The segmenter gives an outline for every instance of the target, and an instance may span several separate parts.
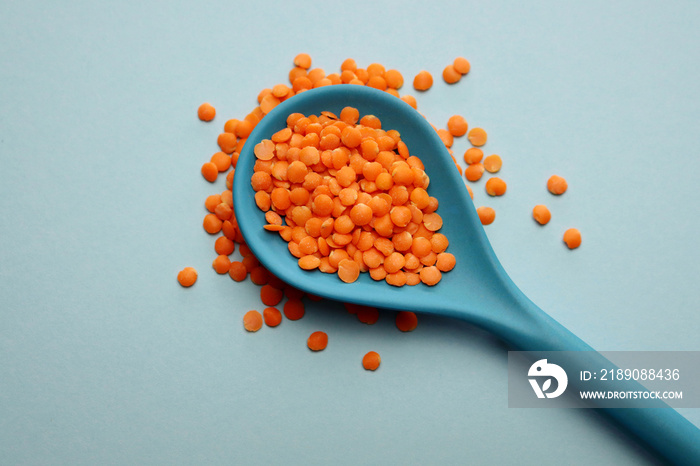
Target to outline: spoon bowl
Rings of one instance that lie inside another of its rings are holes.
[[[313,294],[341,301],[393,309],[408,309],[422,313],[459,314],[469,313],[474,321],[493,320],[493,308],[488,302],[501,283],[509,282],[489,243],[464,184],[445,146],[425,118],[403,101],[383,92],[361,86],[327,86],[303,93],[280,104],[257,125],[239,158],[234,186],[235,211],[244,237],[258,259],[273,273],[291,285]],[[441,231],[451,241],[448,250],[456,256],[457,264],[454,270],[444,274],[440,283],[431,288],[425,285],[397,287],[373,280],[364,272],[356,282],[349,284],[340,281],[336,275],[304,270],[298,267],[296,258],[287,252],[287,243],[276,234],[264,230],[265,218],[252,200],[254,193],[249,182],[253,173],[254,143],[285,127],[289,113],[318,114],[325,109],[339,115],[341,109],[349,105],[358,108],[360,115],[373,114],[380,117],[383,129],[397,129],[412,155],[417,155],[424,163],[430,179],[429,193],[440,201],[438,212],[444,221]]]
[[[571,363],[578,367],[612,367],[611,363],[531,302],[510,279],[498,260],[488,240],[469,195],[449,153],[435,131],[424,117],[403,101],[387,93],[363,86],[335,85],[306,91],[282,102],[261,120],[249,137],[238,159],[233,186],[234,208],[240,229],[247,244],[262,264],[283,281],[306,292],[338,301],[448,316],[468,321],[503,339],[513,349],[525,351],[557,351],[576,352]],[[307,115],[329,111],[338,115],[345,106],[357,107],[361,115],[374,114],[381,120],[383,129],[397,129],[411,153],[422,160],[430,180],[428,192],[439,200],[438,212],[443,219],[442,233],[451,241],[448,249],[458,261],[453,270],[443,274],[442,280],[433,287],[423,285],[394,287],[383,281],[374,281],[365,272],[355,283],[344,283],[336,275],[301,269],[278,234],[264,230],[265,218],[253,200],[254,192],[250,184],[255,158],[253,146],[286,126],[287,115],[297,112]],[[678,464],[695,458],[700,465],[700,430],[660,401],[656,409],[604,409],[605,413],[646,443],[653,450]]]

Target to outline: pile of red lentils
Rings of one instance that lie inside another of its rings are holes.
[[[297,94],[313,88],[331,85],[362,85],[372,87],[395,96],[417,109],[417,101],[413,95],[399,92],[404,88],[404,76],[396,69],[387,69],[378,62],[361,69],[352,58],[343,61],[338,72],[326,73],[322,68],[313,68],[310,55],[302,53],[296,56],[288,76],[288,84],[281,83],[262,90],[257,97],[257,106],[242,119],[228,119],[216,141],[221,149],[202,165],[201,174],[208,182],[215,184],[220,177],[225,177],[226,189],[206,197],[204,204],[207,211],[202,224],[208,234],[218,236],[214,246],[216,255],[212,265],[217,274],[227,275],[236,282],[250,281],[259,287],[263,311],[249,310],[243,317],[243,327],[249,332],[258,332],[263,326],[276,327],[286,320],[293,321],[301,319],[305,313],[305,300],[317,300],[321,299],[290,286],[272,274],[260,263],[247,246],[238,227],[233,207],[232,186],[237,161],[248,136],[259,121],[281,102]],[[506,193],[507,183],[496,174],[502,169],[502,158],[495,153],[484,157],[483,149],[487,141],[487,131],[478,127],[470,128],[465,118],[457,114],[449,118],[444,128],[433,127],[450,153],[457,169],[467,182],[465,186],[473,200],[474,194],[470,184],[479,181],[486,171],[491,175],[483,186],[488,196],[501,196]],[[467,59],[459,56],[442,70],[442,79],[449,85],[455,85],[469,73],[471,66]],[[364,324],[373,325],[381,314],[375,307],[345,304],[346,310]],[[414,312],[402,311],[395,314],[396,327],[403,332],[410,332],[417,327],[417,316]],[[433,85],[433,76],[429,71],[423,70],[415,75],[412,84],[414,90],[421,93],[428,91]],[[314,352],[326,349],[329,335],[322,331],[314,331],[307,339],[307,347]],[[551,194],[559,196],[565,193],[568,187],[565,178],[553,174],[545,184]],[[462,155],[467,168],[462,169],[452,150],[453,140],[465,136],[471,145]],[[581,243],[581,234],[576,228],[570,228],[563,234],[563,241],[569,249],[576,249]],[[185,267],[177,276],[178,282],[184,287],[195,285],[197,273],[193,267]],[[534,221],[545,226],[552,217],[546,205],[535,205],[532,211]],[[447,241],[436,235],[438,252],[431,251],[436,255],[443,254],[442,264],[448,263],[446,271],[454,267],[454,258],[446,255]],[[483,226],[494,222],[497,213],[491,206],[479,206],[476,210]],[[378,353],[369,350],[362,359],[362,366],[368,370],[377,370],[381,359]],[[215,119],[216,110],[210,103],[203,103],[198,110],[199,120],[210,122]],[[382,250],[388,259],[395,250],[392,244]],[[237,248],[241,259],[232,261],[232,256]],[[402,286],[405,280],[398,284],[388,280],[389,285]],[[305,259],[300,265],[309,264],[312,259]],[[348,276],[346,266],[341,275]],[[280,225],[276,218],[272,225]],[[317,268],[320,261],[312,261]],[[354,268],[351,277],[356,280]],[[346,264],[353,260],[344,258]],[[428,199],[427,194],[420,201]]]

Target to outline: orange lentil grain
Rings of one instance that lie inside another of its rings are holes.
[[[210,234],[215,234],[222,230],[223,221],[214,214],[211,213],[204,216],[203,225],[205,231]]]
[[[389,69],[384,74],[384,78],[389,88],[396,89],[400,89],[404,83],[404,79],[402,74],[398,71],[394,69]]]
[[[449,84],[454,84],[460,81],[462,74],[455,69],[453,64],[448,64],[444,69],[442,75],[444,81]]]
[[[243,322],[245,330],[249,332],[256,332],[262,328],[263,322],[263,316],[259,312],[255,310],[251,310],[246,313],[243,318]]]
[[[444,252],[448,248],[449,242],[447,238],[444,234],[440,233],[436,233],[429,239],[431,246],[431,250],[437,254]]]
[[[479,162],[480,163],[474,163],[470,165],[465,169],[464,174],[467,180],[474,182],[479,180],[482,177],[484,170],[483,164]]]
[[[377,75],[373,75],[375,76],[370,76],[366,86],[381,90],[385,90],[387,89],[387,85],[386,81],[383,76]]]
[[[469,73],[470,69],[470,63],[466,58],[462,57],[458,57],[454,59],[453,65],[454,69],[458,72],[463,75]]]
[[[201,172],[204,178],[208,181],[213,183],[217,178],[219,172],[218,168],[216,164],[212,162],[205,162],[201,168]]]
[[[371,278],[376,281],[384,280],[387,274],[383,267],[384,266],[378,266],[378,267],[370,269],[369,272]]]
[[[250,278],[253,283],[261,286],[267,284],[269,279],[269,271],[263,266],[259,265],[254,267],[250,270]]]
[[[316,331],[311,334],[308,338],[307,343],[308,348],[313,351],[320,351],[324,350],[327,346],[328,342],[328,335],[324,332],[320,331]]]
[[[497,154],[493,154],[486,157],[483,161],[483,163],[485,170],[491,173],[496,173],[501,169],[502,165],[502,159]]]
[[[239,282],[243,281],[247,277],[248,273],[247,269],[242,262],[238,261],[232,261],[228,271],[230,277],[235,281]]]
[[[448,148],[452,147],[454,141],[453,140],[453,135],[446,129],[441,128],[437,130],[438,135],[442,141],[444,145]]]
[[[441,279],[441,273],[439,269],[435,266],[428,266],[421,269],[419,273],[422,282],[429,286],[433,286],[437,284]]]
[[[402,269],[398,271],[393,273],[387,273],[385,280],[387,284],[397,287],[405,286],[407,281],[406,274]]]
[[[493,196],[499,196],[503,195],[506,191],[506,184],[501,178],[497,177],[493,177],[488,179],[485,185],[485,189],[488,195]]]
[[[235,248],[235,242],[225,236],[220,236],[215,242],[215,250],[218,255],[224,255],[228,256],[234,252]]]
[[[248,246],[248,245],[244,243],[240,245],[239,250],[240,253],[243,258],[250,256],[252,256],[252,252]]]
[[[406,272],[406,285],[411,286],[413,286],[417,285],[421,283],[419,273],[413,272]]]
[[[460,137],[467,133],[468,125],[464,117],[459,115],[453,115],[448,119],[447,126],[448,131],[455,137]]]
[[[368,75],[371,77],[374,76],[383,76],[385,72],[385,67],[382,65],[378,63],[371,63],[367,68]]]
[[[320,68],[316,68],[309,70],[307,75],[311,82],[315,85],[321,80],[325,78],[326,74],[324,70]]]
[[[422,209],[424,214],[427,214],[435,212],[438,208],[439,207],[439,203],[438,199],[432,196],[430,196],[428,206],[423,209]]]
[[[427,267],[436,265],[435,264],[437,259],[437,255],[435,252],[431,251],[428,254],[423,257],[420,258],[420,263]]]
[[[414,77],[413,84],[414,89],[421,91],[425,91],[431,88],[433,84],[433,77],[428,71],[422,70]]]
[[[313,270],[317,268],[321,265],[321,259],[314,255],[305,255],[298,259],[298,263],[301,268],[305,270]]]
[[[218,274],[224,274],[228,272],[230,268],[231,262],[227,255],[219,255],[213,260],[212,266]]]
[[[305,313],[305,308],[304,304],[302,300],[297,298],[291,298],[286,301],[283,307],[283,312],[286,318],[293,321],[301,319]]]
[[[417,327],[418,321],[417,316],[414,312],[408,311],[399,311],[396,315],[395,322],[398,329],[403,332],[408,332],[413,331]]]
[[[437,231],[441,228],[443,224],[443,220],[439,214],[435,213],[432,213],[424,215],[423,220],[425,226],[428,230],[433,232]]]
[[[276,327],[281,323],[282,319],[282,314],[277,308],[273,307],[268,307],[263,310],[263,318],[266,325],[270,327]]]
[[[313,84],[309,78],[305,75],[301,76],[298,76],[291,82],[293,91],[297,93],[301,91],[306,90],[313,88]]]
[[[192,267],[185,267],[177,274],[177,279],[180,285],[184,287],[188,287],[193,286],[197,279],[197,274],[196,270]]]
[[[262,286],[260,292],[261,296],[261,300],[265,305],[270,307],[278,305],[281,301],[284,295],[282,290],[274,287],[269,283]]]
[[[379,317],[379,312],[377,308],[370,306],[365,306],[361,305],[356,307],[356,314],[359,321],[366,324],[370,325],[374,325],[378,321]]]
[[[483,151],[478,148],[473,147],[466,150],[464,154],[464,161],[469,165],[481,162],[483,155]]]
[[[546,224],[550,221],[551,217],[551,213],[548,208],[544,205],[536,205],[533,209],[532,214],[535,221],[542,225]]]
[[[255,268],[259,266],[260,264],[257,258],[251,254],[250,255],[244,256],[241,262],[245,267],[248,273],[252,272]],[[243,248],[243,244],[239,249],[242,250]]]
[[[374,351],[370,351],[363,356],[362,362],[363,368],[367,370],[374,371],[378,368],[381,362],[381,358],[379,354]]]
[[[215,209],[221,202],[221,195],[219,194],[215,194],[208,196],[205,201],[205,207],[209,212],[214,213]]]
[[[367,70],[362,68],[355,68],[354,72],[358,81],[362,83],[363,85],[367,83],[369,79],[369,74]]]
[[[229,204],[223,202],[218,205],[214,208],[214,213],[220,220],[225,221],[230,219],[233,215],[233,210]]]
[[[414,237],[411,249],[412,253],[419,258],[425,257],[432,251],[432,247],[431,243],[429,239],[424,237]]]
[[[282,98],[286,97],[290,90],[288,86],[284,84],[276,84],[272,89],[272,95],[278,98]]]
[[[245,120],[240,121],[238,125],[236,125],[235,134],[238,138],[244,139],[248,137],[252,131],[254,124],[249,120],[243,119]]]
[[[338,263],[338,276],[342,281],[347,283],[351,283],[355,281],[359,278],[360,268],[358,264],[354,260],[348,259],[344,259]]]
[[[450,253],[444,252],[440,252],[442,253],[437,254],[436,264],[435,264],[438,269],[442,272],[449,272],[455,267],[456,263],[456,259],[454,255]]]
[[[224,126],[224,131],[227,132],[234,133],[235,135],[235,129],[237,125],[239,122],[239,120],[234,118],[235,119],[231,119],[227,120]]]
[[[401,99],[402,100],[412,107],[412,108],[417,109],[417,102],[414,96],[408,95],[404,95],[400,97]]]
[[[220,194],[221,200],[222,203],[226,203],[227,204],[231,207],[233,207],[233,201],[232,192],[230,189],[226,189],[228,190],[224,191]]]
[[[217,142],[222,152],[229,154],[233,153],[236,147],[237,143],[237,137],[233,134],[228,132],[224,132],[218,135]]]
[[[581,234],[579,230],[575,228],[570,228],[565,231],[563,236],[563,240],[569,249],[574,249],[579,247],[582,241]]]
[[[560,195],[566,192],[568,186],[567,182],[563,177],[556,175],[552,175],[547,182],[547,188],[549,192],[555,195]]]
[[[311,59],[310,55],[309,55],[305,53],[300,53],[295,57],[293,62],[296,67],[299,67],[305,69],[309,69],[311,66],[312,59]]]
[[[496,214],[494,209],[490,207],[485,206],[477,207],[477,213],[482,224],[483,225],[488,225],[492,223],[495,219]]]
[[[341,111],[339,116],[340,120],[350,125],[354,125],[358,122],[360,117],[359,112],[356,108],[347,106],[349,107],[344,107]]]
[[[482,146],[486,143],[487,139],[487,135],[486,131],[481,128],[472,128],[468,133],[468,139],[472,145],[478,147]]]
[[[198,118],[203,121],[207,122],[213,120],[216,114],[216,110],[211,104],[207,103],[202,103],[198,108]]]
[[[216,165],[218,172],[224,172],[230,168],[231,164],[231,157],[224,151],[214,153],[209,161]]]
[[[341,68],[340,66],[341,71],[349,70],[350,71],[354,71],[358,68],[357,67],[355,60],[351,58],[346,58],[341,64]]]

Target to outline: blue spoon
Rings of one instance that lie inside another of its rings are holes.
[[[517,351],[577,351],[574,363],[579,367],[611,367],[611,363],[531,302],[510,279],[499,262],[488,240],[464,185],[445,146],[427,121],[406,103],[386,93],[362,86],[336,85],[306,91],[281,103],[258,124],[248,139],[238,160],[233,187],[234,206],[240,229],[249,247],[265,267],[288,284],[310,293],[335,300],[398,310],[407,310],[453,317],[467,321],[484,329],[499,337]],[[380,118],[383,128],[399,130],[411,153],[420,157],[430,178],[429,193],[440,200],[439,211],[445,222],[441,230],[450,240],[449,251],[457,257],[457,266],[436,286],[393,287],[383,282],[375,282],[365,273],[353,284],[342,283],[336,275],[302,270],[279,235],[263,230],[264,216],[253,201],[253,191],[250,183],[255,157],[253,150],[256,143],[285,127],[288,114],[299,112],[308,115],[328,111],[338,114],[344,106],[357,107],[361,115],[372,114]],[[700,430],[666,404],[659,403],[660,408],[601,409],[609,416],[659,454],[677,464],[700,464]]]

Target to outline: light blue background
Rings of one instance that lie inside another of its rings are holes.
[[[502,155],[509,193],[495,200],[483,194],[483,181],[475,186],[476,203],[494,205],[499,217],[486,231],[507,272],[530,298],[585,341],[600,350],[698,350],[698,200],[700,93],[700,7],[697,2],[316,2],[69,2],[3,2],[0,9],[0,457],[3,464],[556,464],[655,464],[655,459],[591,410],[520,410],[507,408],[507,347],[471,326],[438,317],[421,317],[417,331],[401,335],[387,311],[375,326],[361,325],[339,305],[327,302],[308,304],[306,318],[252,334],[242,331],[242,313],[260,306],[256,285],[237,283],[212,271],[213,241],[201,228],[204,197],[225,188],[208,184],[197,172],[216,149],[215,139],[227,118],[241,118],[252,109],[259,90],[285,81],[294,55],[306,51],[327,72],[337,71],[344,58],[354,57],[361,67],[376,61],[403,72],[408,85],[416,72],[426,68],[437,78],[433,90],[418,96],[419,109],[438,127],[456,112],[489,132],[488,152]],[[472,72],[457,85],[447,86],[440,78],[442,68],[460,54],[472,62]],[[326,351],[312,355],[304,345],[308,335],[319,328],[328,332],[330,343]],[[570,190],[558,199],[548,194],[543,185],[552,172],[568,178]],[[191,289],[180,289],[174,276],[188,264],[200,270],[199,282]],[[363,372],[358,361],[369,349],[380,351],[384,363],[376,373]],[[583,231],[583,246],[568,252],[560,236],[571,225]],[[536,203],[548,203],[554,216],[542,229],[529,218]],[[211,125],[196,120],[196,107],[203,101],[213,102],[219,113]],[[698,409],[681,412],[700,425]],[[454,148],[460,156],[467,144],[459,139]]]

